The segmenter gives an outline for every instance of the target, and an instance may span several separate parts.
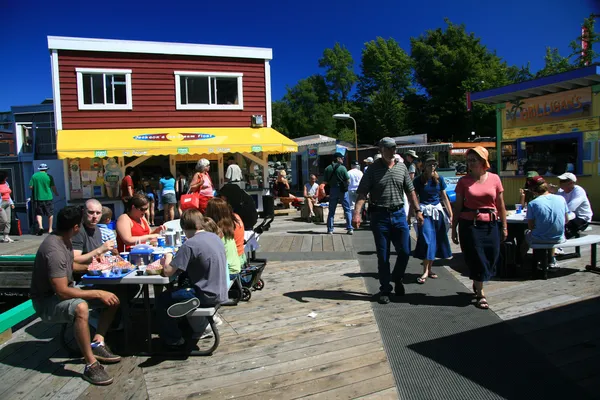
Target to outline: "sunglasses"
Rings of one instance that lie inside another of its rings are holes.
[[[136,207],[137,209],[143,212],[147,211],[148,209],[148,207],[142,207],[140,208]]]
[[[438,165],[438,163],[436,162],[432,163],[427,163],[426,166],[431,167],[429,166],[437,167]]]

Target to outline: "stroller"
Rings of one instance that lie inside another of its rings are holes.
[[[239,215],[246,228],[253,226],[255,228],[246,231],[245,240],[245,246],[246,260],[237,279],[233,282],[229,292],[230,301],[223,305],[236,305],[241,301],[250,301],[252,294],[251,290],[262,290],[264,287],[264,281],[261,276],[267,263],[267,259],[260,259],[256,258],[256,251],[259,247],[258,241],[262,233],[269,230],[270,226],[274,219],[274,216],[272,212],[267,215],[259,225],[255,226],[258,219],[258,215],[254,201],[251,196],[236,185],[230,184],[224,186],[219,192],[219,197],[225,198],[232,208],[234,212]]]

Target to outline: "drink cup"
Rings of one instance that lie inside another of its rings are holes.
[[[158,242],[158,246],[161,247],[165,247],[166,241],[165,242],[165,237],[163,236],[159,236],[157,240]]]
[[[129,254],[131,253],[127,252],[121,252],[120,255],[123,260],[128,261],[130,260]]]
[[[522,212],[522,206],[521,204],[517,204],[515,205],[516,213],[517,214],[521,214]]]
[[[154,261],[156,261],[162,258],[164,254],[164,252],[160,251],[156,251],[152,253],[153,262]]]

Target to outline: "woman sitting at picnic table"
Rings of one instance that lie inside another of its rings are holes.
[[[213,198],[207,204],[205,216],[214,220],[217,225],[221,230],[223,234],[223,241],[224,243],[229,271],[230,279],[233,280],[238,276],[241,271],[242,260],[239,254],[235,239],[235,235],[236,225],[238,225],[229,204],[223,198]]]
[[[151,231],[150,226],[144,215],[149,208],[149,203],[145,194],[136,193],[129,201],[127,211],[119,217],[116,224],[117,236],[117,247],[119,251],[129,251],[129,249],[137,244],[156,239],[165,228],[164,226],[160,226]]]
[[[209,174],[210,164],[208,160],[203,158],[198,161],[196,165],[196,170],[189,188],[189,193],[198,193],[200,197],[198,210],[204,214],[208,201],[214,197],[214,189],[212,181]]]
[[[543,177],[538,176],[527,179],[527,187],[530,192],[533,193],[534,199],[529,202],[526,216],[529,230],[526,232],[525,237],[528,245],[535,244],[558,244],[565,241],[565,226],[569,220],[567,203],[562,196],[554,195],[549,192],[548,186]],[[555,249],[551,250],[551,259],[548,260],[550,268],[555,268],[557,263],[554,254]],[[534,249],[534,256],[536,264],[540,261],[536,252]]]
[[[424,156],[423,162],[425,167],[424,172],[415,178],[413,183],[424,219],[424,223],[418,230],[418,237],[416,246],[413,256],[423,261],[423,274],[416,279],[419,284],[424,284],[428,277],[434,279],[438,277],[431,269],[435,258],[441,258],[446,259],[451,257],[452,253],[447,233],[446,215],[441,203],[442,201],[449,215],[448,221],[452,220],[452,211],[450,202],[446,194],[446,184],[443,177],[439,176],[436,170],[438,164],[432,153]]]
[[[473,289],[477,298],[476,307],[487,310],[489,306],[483,290],[483,284],[494,276],[500,253],[500,241],[506,240],[508,230],[507,228],[506,211],[503,196],[504,189],[498,175],[486,171],[490,168],[488,150],[481,146],[467,150],[466,158],[469,173],[460,179],[456,187],[456,200],[454,204],[452,227],[452,239],[455,244],[459,244],[459,237],[462,252],[466,263],[469,269],[469,278],[473,280]]]

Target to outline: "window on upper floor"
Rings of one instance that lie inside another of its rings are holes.
[[[77,78],[78,108],[81,110],[132,110],[131,70],[113,69],[76,68]]]
[[[175,71],[176,108],[183,110],[243,110],[243,94],[242,73],[193,72]]]

